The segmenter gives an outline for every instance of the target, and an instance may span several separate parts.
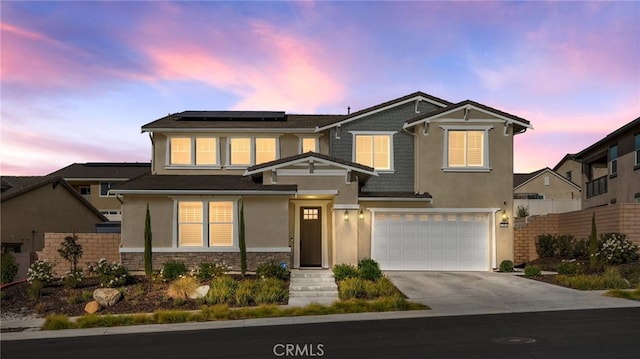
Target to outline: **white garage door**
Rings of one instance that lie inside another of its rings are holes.
[[[374,218],[372,240],[372,256],[384,270],[443,270],[466,271],[486,271],[490,269],[489,254],[489,215],[485,213],[423,213],[401,212],[381,212],[375,211]]]

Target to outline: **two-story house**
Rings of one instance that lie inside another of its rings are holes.
[[[513,228],[510,216],[513,209],[513,136],[532,128],[527,120],[472,101],[455,103],[417,92],[346,115],[299,115],[282,112],[241,111],[187,111],[170,115],[144,125],[141,130],[150,134],[153,150],[151,173],[123,183],[110,190],[123,202],[121,260],[130,269],[143,269],[143,243],[146,206],[150,209],[153,237],[154,265],[170,259],[186,260],[194,264],[200,261],[224,261],[237,269],[239,265],[239,225],[244,221],[249,269],[266,260],[286,262],[295,267],[329,267],[339,263],[354,263],[365,257],[375,258],[385,270],[489,270],[502,260],[513,258]]]
[[[569,179],[554,170],[547,167],[530,173],[518,173],[514,174],[514,203],[515,211],[514,215],[518,217],[519,207],[524,208],[529,215],[542,215],[552,213],[561,213],[580,210],[582,197],[580,187]]]
[[[582,179],[583,183],[583,208],[588,208],[610,204],[621,203],[640,203],[640,116],[634,120],[626,124],[592,145],[575,155],[576,159],[583,163]]]
[[[92,162],[88,163],[74,163],[48,175],[51,176],[60,176],[69,184],[81,195],[111,221],[120,221],[122,217],[121,204],[116,198],[114,194],[109,193],[110,188],[121,182],[146,174],[150,173],[150,163],[127,162],[123,163],[115,163],[109,162],[101,163]]]

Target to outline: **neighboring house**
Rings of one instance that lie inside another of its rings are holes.
[[[621,203],[640,203],[640,116],[634,120],[621,127],[594,144],[575,155],[576,159],[583,163],[583,170],[582,177],[584,193],[583,198],[583,208],[588,208],[610,204]]]
[[[373,257],[385,270],[491,270],[502,260],[513,258],[513,224],[509,214],[513,212],[513,136],[532,128],[527,120],[469,100],[454,104],[421,92],[417,92],[347,115],[299,115],[282,112],[244,111],[187,111],[170,115],[144,125],[141,130],[150,134],[153,151],[151,173],[120,184],[111,190],[123,203],[121,260],[131,270],[143,269],[145,210],[150,208],[155,265],[170,259],[189,261],[192,265],[202,261],[224,261],[238,270],[240,212],[245,226],[248,265],[250,269],[266,259],[289,263],[293,267],[330,267],[339,263],[356,263],[360,258]]]
[[[559,174],[568,180],[581,187],[582,171],[582,163],[575,158],[575,154],[567,154],[554,166],[553,171]]]
[[[521,206],[527,209],[530,215],[542,215],[552,213],[560,213],[581,210],[581,189],[579,186],[550,168],[545,168],[526,174],[514,174],[514,206],[515,210],[514,217],[518,212],[518,208]]]
[[[115,195],[109,193],[109,189],[119,183],[142,175],[150,173],[150,163],[75,163],[49,174],[51,176],[60,176],[88,201],[111,221],[120,221],[122,217],[121,203],[115,197]]]
[[[108,220],[61,178],[57,176],[43,176],[29,177],[1,176],[1,233],[2,251],[27,252],[41,251],[44,246],[44,232],[59,232],[63,233],[78,232],[96,232],[96,225]]]

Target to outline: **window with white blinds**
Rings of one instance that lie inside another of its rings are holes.
[[[490,170],[489,164],[488,141],[488,132],[493,126],[440,126],[445,132],[445,141],[443,170],[448,171],[486,171]]]
[[[235,245],[235,201],[178,201],[177,208],[177,225],[178,247],[231,247]]]
[[[354,133],[354,162],[375,168],[376,170],[389,171],[393,170],[393,165],[392,160],[393,156],[392,151],[392,134],[366,134]]]

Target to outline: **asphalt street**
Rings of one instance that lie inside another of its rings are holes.
[[[149,333],[8,341],[1,342],[1,359],[27,358],[108,359],[143,358],[310,358],[496,358],[628,358],[637,356],[640,339],[640,308],[606,309],[437,317],[289,325]]]

